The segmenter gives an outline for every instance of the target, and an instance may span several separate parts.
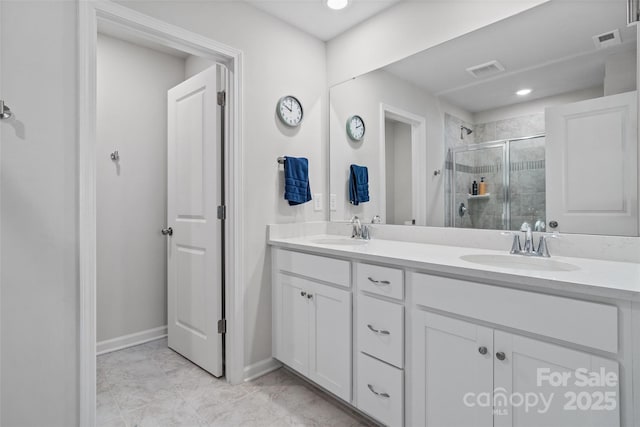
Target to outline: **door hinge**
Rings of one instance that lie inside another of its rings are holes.
[[[221,92],[217,92],[217,104],[220,106],[226,106],[226,92],[224,91],[219,91]]]
[[[221,220],[225,220],[226,218],[226,205],[221,205],[217,207],[217,218]]]
[[[226,332],[226,319],[221,319],[219,320],[218,321],[218,333],[221,334],[225,334]]]

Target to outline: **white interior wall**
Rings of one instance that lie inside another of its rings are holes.
[[[330,86],[379,68],[411,55],[531,8],[548,0],[501,1],[467,0],[465,1],[404,1],[341,34],[327,43],[327,61],[328,81]]]
[[[405,224],[405,222],[413,220],[413,202],[412,197],[406,197],[412,194],[412,163],[411,159],[412,155],[412,126],[408,124],[395,121],[393,128],[395,175],[394,185],[391,196],[394,202],[394,216],[397,224]]]
[[[395,122],[390,119],[385,119],[385,184],[388,191],[395,190],[395,175],[396,171],[395,152]],[[384,202],[386,205],[386,224],[395,224],[395,220],[394,197],[389,194]]]
[[[387,118],[385,118],[385,158],[386,204],[386,224],[402,224],[413,219],[412,204],[412,165],[411,158],[412,130],[411,125]]]
[[[442,180],[443,175],[434,176],[430,171],[444,168],[443,115],[437,98],[420,88],[404,81],[387,72],[378,70],[369,73],[331,88],[330,122],[331,153],[330,170],[331,193],[336,194],[336,211],[331,213],[331,219],[337,221],[349,220],[354,214],[368,221],[375,215],[381,214],[381,207],[387,202],[381,199],[379,178],[381,174],[380,143],[380,105],[383,103],[424,118],[426,122],[426,142],[428,155],[423,164],[427,171],[427,225],[444,225],[444,200]],[[347,187],[350,163],[367,166],[369,170],[369,181],[370,201],[357,206],[349,205]],[[346,118],[354,114],[360,115],[365,122],[366,133],[362,142],[352,142],[345,133]]]
[[[166,238],[159,231],[166,224],[167,164],[167,90],[185,80],[185,59],[105,35],[99,34],[97,48],[97,143],[96,147],[97,241],[97,342],[166,326],[167,291]],[[119,150],[120,160],[116,163],[110,159],[110,153]]]
[[[0,285],[1,316],[0,347],[1,411],[0,426],[78,426],[78,375],[79,371],[78,344],[79,329],[77,180],[78,166],[76,128],[76,81],[77,11],[75,2],[59,1],[0,1],[0,96],[14,111],[14,119],[0,121],[1,144],[0,215]]]
[[[202,57],[198,57],[193,55],[189,55],[185,61],[185,80],[201,72],[210,67],[215,65],[215,62]]]
[[[275,162],[278,156],[286,155],[308,157],[310,164],[310,180],[312,192],[326,194],[327,142],[327,103],[325,47],[324,43],[242,2],[212,2],[167,0],[160,2],[123,1],[124,5],[151,16],[244,51],[243,100],[244,180],[246,191],[244,197],[244,252],[243,256],[245,308],[245,365],[248,373],[262,362],[271,358],[271,268],[266,243],[266,224],[321,220],[326,220],[326,211],[314,212],[312,203],[290,207],[284,199],[284,179],[282,168]],[[304,105],[304,120],[300,127],[292,129],[282,126],[276,115],[276,103],[280,97],[288,94],[296,96]]]
[[[621,52],[608,56],[605,63],[604,92],[605,96],[617,94],[626,92],[636,90],[637,59],[635,50]]]

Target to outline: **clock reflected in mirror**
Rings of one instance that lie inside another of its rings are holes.
[[[365,130],[365,125],[363,120],[359,115],[355,115],[350,117],[347,121],[346,128],[347,134],[351,140],[356,141],[360,141],[364,138]]]

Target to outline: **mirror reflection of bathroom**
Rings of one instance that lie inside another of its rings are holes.
[[[450,149],[446,165],[445,188],[447,200],[447,226],[465,228],[517,230],[525,221],[538,231],[546,230],[545,152],[544,119],[543,114],[513,119],[496,127],[496,122],[487,122],[473,125],[449,114],[445,114],[445,143]]]

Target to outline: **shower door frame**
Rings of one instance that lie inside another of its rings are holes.
[[[503,190],[504,196],[502,220],[503,231],[510,231],[511,215],[510,174],[511,176],[510,146],[512,142],[528,140],[545,137],[545,133],[528,136],[515,138],[503,139],[463,146],[458,146],[450,149],[452,154],[451,159],[452,166],[450,170],[451,176],[450,183],[451,187],[450,204],[450,223],[452,228],[460,228],[455,225],[457,212],[455,194],[456,187],[455,179],[457,170],[455,157],[457,153],[476,151],[484,149],[499,148],[503,148]]]

